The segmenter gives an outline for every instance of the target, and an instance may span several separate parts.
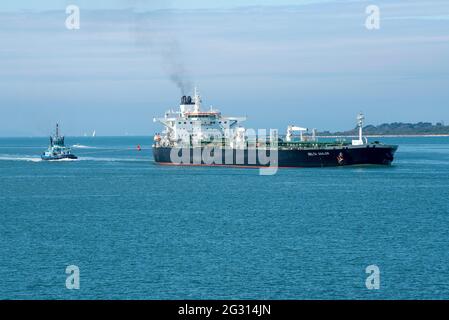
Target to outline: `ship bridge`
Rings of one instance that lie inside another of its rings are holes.
[[[162,123],[165,127],[164,136],[160,139],[165,140],[168,144],[179,143],[183,144],[195,141],[205,141],[230,138],[233,134],[238,124],[246,120],[246,117],[224,117],[219,110],[217,110],[212,107],[207,111],[201,110],[202,100],[196,88],[194,97],[186,96],[182,97],[178,112],[170,111],[166,113],[164,118],[157,118],[153,121]]]

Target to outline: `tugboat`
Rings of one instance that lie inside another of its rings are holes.
[[[314,128],[309,134],[309,129],[294,125],[288,126],[285,137],[280,138],[275,130],[271,131],[269,139],[267,134],[244,128],[240,123],[247,119],[243,117],[225,117],[217,110],[211,109],[207,111],[201,110],[201,98],[196,89],[193,97],[183,95],[179,111],[166,111],[165,117],[153,119],[165,127],[163,132],[154,135],[153,154],[156,163],[170,165],[223,166],[250,167],[333,167],[356,165],[390,165],[393,161],[398,145],[387,145],[377,141],[370,143],[362,134],[364,118],[363,114],[359,114],[357,118],[357,124],[359,131],[358,139],[348,142],[344,140],[328,141],[319,141]]]
[[[55,135],[50,137],[50,145],[47,151],[43,155],[42,153],[41,159],[45,161],[53,161],[69,159],[74,160],[78,158],[72,154],[71,149],[65,146],[64,140],[65,140],[63,136],[60,136],[59,130],[59,126],[60,125],[56,124],[56,130]]]

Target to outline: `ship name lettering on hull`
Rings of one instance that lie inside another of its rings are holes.
[[[308,156],[310,157],[319,156],[328,156],[331,154],[328,152],[308,152]]]

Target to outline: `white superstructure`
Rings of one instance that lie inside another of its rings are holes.
[[[211,107],[208,111],[203,111],[201,98],[196,88],[193,98],[189,96],[183,96],[178,111],[168,110],[163,118],[155,118],[153,122],[160,122],[166,127],[162,134],[157,134],[154,139],[156,143],[162,146],[170,146],[191,145],[200,144],[205,141],[223,141],[223,139],[231,142],[236,140],[240,143],[241,136],[245,129],[240,126],[241,122],[246,121],[246,117],[226,117],[222,116],[221,112]]]

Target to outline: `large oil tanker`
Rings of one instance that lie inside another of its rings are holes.
[[[363,126],[364,118],[363,114],[358,114],[357,121],[359,132],[358,138],[348,142],[344,140],[326,141],[319,141],[315,129],[311,130],[299,126],[289,125],[285,136],[280,137],[276,130],[271,130],[269,134],[265,131],[245,129],[242,124],[246,117],[224,117],[217,109],[202,110],[201,103],[201,98],[196,89],[193,97],[183,95],[178,111],[168,110],[163,118],[155,118],[154,122],[160,122],[164,127],[163,132],[154,135],[153,153],[155,162],[159,164],[174,165],[259,167],[323,167],[357,165],[390,165],[393,161],[398,145],[388,145],[377,142],[369,143],[367,138],[363,137]]]

